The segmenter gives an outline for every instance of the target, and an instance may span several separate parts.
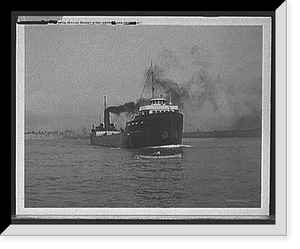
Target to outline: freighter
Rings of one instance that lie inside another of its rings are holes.
[[[183,115],[180,111],[177,105],[172,105],[171,98],[167,104],[167,99],[161,96],[155,96],[154,92],[155,88],[155,78],[151,62],[149,73],[151,78],[152,86],[152,95],[145,105],[139,107],[138,111],[131,120],[127,121],[125,129],[117,130],[114,124],[110,122],[110,108],[106,106],[106,96],[104,102],[104,124],[102,123],[91,130],[90,139],[92,145],[97,145],[101,146],[125,148],[133,149],[156,146],[173,145],[180,145],[182,141],[183,121]]]

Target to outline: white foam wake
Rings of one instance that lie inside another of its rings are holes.
[[[177,148],[184,147],[191,148],[194,146],[190,145],[186,145],[179,144],[175,145],[169,145],[155,146],[151,146],[147,148]]]

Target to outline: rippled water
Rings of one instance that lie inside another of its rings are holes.
[[[89,140],[25,140],[25,207],[132,207],[199,207],[260,207],[261,189],[261,142],[260,138],[190,138],[183,141],[184,146],[172,148],[151,148],[140,150],[132,150],[102,147],[90,145]],[[183,154],[183,158],[161,159],[145,159],[137,158],[137,155],[152,155],[159,150],[162,155]]]

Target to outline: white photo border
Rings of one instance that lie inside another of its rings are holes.
[[[248,217],[249,215],[262,216],[269,215],[269,180],[270,150],[270,106],[271,72],[271,17],[215,17],[211,19],[210,17],[203,18],[191,17],[179,17],[160,18],[154,17],[137,17],[136,19],[144,25],[166,25],[170,24],[175,25],[259,25],[263,27],[263,64],[262,77],[263,81],[262,94],[263,129],[262,136],[262,158],[261,163],[262,167],[261,188],[261,208],[26,208],[24,192],[25,186],[24,163],[24,75],[24,49],[27,44],[22,44],[24,40],[26,26],[22,25],[17,27],[17,36],[21,45],[17,47],[17,144],[17,203],[16,215],[26,217],[50,216],[59,217],[67,216],[71,217],[82,216],[91,216],[103,219],[107,216],[114,217],[140,217],[140,218],[160,216],[184,216],[188,217],[201,216],[229,216],[244,215]],[[129,17],[112,17],[64,17],[62,23],[72,23],[69,25],[82,25],[77,23],[91,23],[93,19],[101,23],[110,20],[116,20],[116,22],[125,22],[133,19]]]

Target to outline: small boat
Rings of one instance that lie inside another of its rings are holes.
[[[154,156],[150,155],[137,155],[137,157],[135,158],[140,159],[138,158],[147,159],[166,159],[181,158],[182,156],[182,154],[176,154],[172,155],[152,155]]]

